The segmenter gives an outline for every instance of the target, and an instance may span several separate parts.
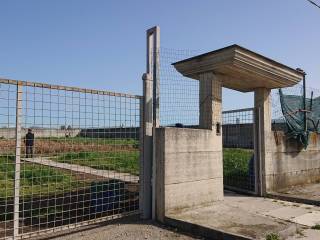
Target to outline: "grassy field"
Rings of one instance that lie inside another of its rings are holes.
[[[97,169],[118,171],[138,175],[139,173],[139,159],[138,140],[132,139],[108,139],[73,137],[75,138],[45,138],[37,139],[39,143],[35,146],[40,156],[49,156],[53,160],[60,162],[82,165],[91,167]],[[58,193],[71,190],[76,188],[79,181],[71,174],[61,170],[35,164],[22,163],[21,168],[21,193],[26,196],[47,194],[51,192]],[[223,163],[224,179],[231,184],[236,184],[237,181],[245,181],[249,176],[249,163],[253,154],[253,150],[230,148],[223,149]],[[14,164],[14,157],[0,156],[0,194],[0,198],[4,198],[9,196],[13,196]],[[55,148],[50,152],[52,148]]]
[[[75,177],[65,173],[63,171],[56,169],[40,165],[27,163],[21,163],[21,182],[20,195],[26,198],[43,195],[50,193],[61,193],[76,188],[79,183]],[[0,156],[0,198],[5,199],[13,197],[14,193],[14,172],[15,174],[14,157],[8,157]]]
[[[96,169],[107,170],[111,170],[128,173],[136,175],[140,174],[139,173],[139,152],[137,151],[125,152],[127,151],[120,151],[116,152],[91,152],[69,153],[62,154],[57,158],[52,159],[59,162],[67,163],[76,164],[84,166],[88,166]]]
[[[70,138],[51,138],[37,138],[35,142],[35,156],[49,156],[55,161],[82,165],[104,170],[112,170],[121,172],[125,172],[137,175],[139,174],[139,159],[138,140],[132,139],[113,139],[91,138],[76,137]],[[84,186],[85,180],[79,181],[75,175],[62,170],[35,164],[21,162],[21,195],[25,197],[44,195],[52,193],[58,194],[76,189],[79,185]],[[9,139],[0,141],[0,173],[0,198],[5,199],[13,197],[14,189],[14,157],[13,153],[14,147],[14,140]],[[22,154],[24,154],[24,148],[22,148]],[[12,147],[6,147],[12,145]]]

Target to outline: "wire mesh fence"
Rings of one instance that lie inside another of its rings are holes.
[[[178,50],[165,48],[161,48],[159,53],[160,65],[160,126],[171,126],[177,124],[189,126],[199,125],[199,82],[195,80],[182,76],[172,65],[172,63],[197,55],[199,51],[183,50]]]
[[[256,173],[254,153],[254,109],[250,108],[248,109],[243,109],[227,111],[224,111],[222,115],[223,123],[222,127],[223,145],[223,167],[224,185],[226,188],[244,191],[255,192],[255,179]]]
[[[139,168],[140,96],[92,90],[26,82],[18,82],[10,80],[1,80],[0,87],[0,189],[0,240],[12,236],[30,236],[49,231],[75,227],[99,221],[116,218],[125,215],[137,213],[139,208]],[[21,138],[15,136],[18,131],[16,119],[21,120]],[[20,162],[17,158],[17,153],[21,154]],[[21,103],[21,110],[18,103],[18,98]]]
[[[13,207],[14,187],[15,165],[13,161],[11,160],[15,158],[15,142],[13,141],[8,142],[6,138],[4,138],[3,133],[7,131],[7,129],[15,128],[16,122],[16,113],[15,109],[16,105],[17,87],[14,85],[1,85],[0,90],[0,133],[1,131],[0,140],[0,149],[1,153],[0,162],[0,227],[0,238],[3,237],[11,236],[13,232]],[[11,137],[16,136],[13,131]]]

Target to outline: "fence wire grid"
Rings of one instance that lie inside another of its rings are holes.
[[[29,237],[49,231],[55,231],[85,225],[90,223],[137,213],[139,208],[139,152],[140,112],[141,97],[132,95],[34,83],[1,80],[0,87],[0,239],[15,237]],[[21,138],[16,138],[16,125],[20,123],[21,131]]]
[[[177,72],[172,63],[188,58],[192,57],[199,54],[199,51],[187,50],[178,50],[166,48],[160,48],[159,52],[160,66],[160,121],[160,126],[173,126],[178,123],[187,126],[199,125],[199,81],[182,76],[179,72]]]
[[[234,189],[246,192],[255,192],[256,160],[254,157],[254,108],[247,108],[249,109],[244,109],[225,111],[222,114],[223,123],[222,127],[223,147],[223,168],[224,184],[225,188]]]

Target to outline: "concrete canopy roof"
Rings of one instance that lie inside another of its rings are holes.
[[[187,59],[174,63],[173,64],[177,71],[187,77],[199,80],[199,75],[204,72],[213,72],[221,77],[223,86],[224,87],[244,92],[252,91],[257,88],[263,87],[271,89],[293,86],[303,79],[303,73],[252,51],[237,45],[232,45],[227,47],[203,54]]]

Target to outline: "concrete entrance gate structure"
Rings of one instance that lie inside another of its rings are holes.
[[[175,128],[156,128],[156,158],[155,207],[157,220],[163,221],[166,214],[184,209],[207,205],[223,199],[223,164],[222,141],[222,87],[224,87],[243,92],[249,92],[254,91],[254,105],[257,112],[255,119],[255,140],[256,178],[257,195],[264,196],[268,187],[268,165],[272,160],[269,140],[271,135],[271,116],[270,95],[271,89],[293,86],[302,80],[303,76],[301,72],[237,45],[231,46],[190,58],[173,64],[177,71],[185,76],[199,81],[200,85],[199,94],[200,113],[199,120],[199,129]]]

